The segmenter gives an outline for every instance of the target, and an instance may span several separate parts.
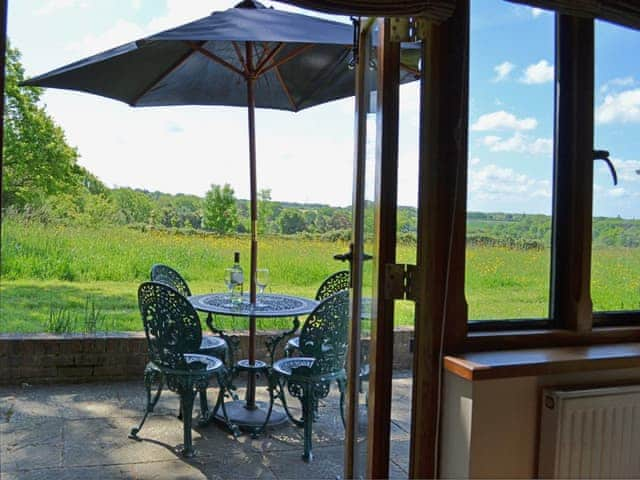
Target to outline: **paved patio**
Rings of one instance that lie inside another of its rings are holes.
[[[186,460],[174,452],[174,447],[182,442],[182,425],[176,417],[178,397],[170,392],[164,392],[160,402],[140,433],[143,441],[137,442],[126,437],[139,420],[144,404],[144,390],[141,381],[104,384],[0,387],[0,478],[5,480],[22,479],[162,479],[166,478],[195,479],[249,478],[254,479],[322,478],[333,479],[342,474],[343,439],[344,434],[339,415],[336,388],[320,407],[320,417],[314,427],[314,461],[309,464],[302,462],[302,430],[288,424],[270,430],[267,434],[254,438],[246,434],[236,438],[215,425],[194,429],[193,438],[198,457]],[[392,445],[390,478],[407,478],[411,382],[408,374],[398,374],[393,383]],[[264,388],[258,388],[259,395],[264,395]]]

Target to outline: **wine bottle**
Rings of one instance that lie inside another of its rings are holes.
[[[233,284],[234,292],[233,297],[238,304],[242,302],[243,287],[244,277],[243,270],[240,264],[240,252],[234,252],[234,263],[232,267],[232,273],[231,275]]]

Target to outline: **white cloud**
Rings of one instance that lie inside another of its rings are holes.
[[[631,86],[635,84],[635,80],[633,76],[626,76],[628,77],[615,78],[607,82],[600,87],[600,92],[605,93],[611,89],[617,87],[627,87]]]
[[[142,4],[142,0],[132,0],[132,6],[134,10],[138,10],[141,8]]]
[[[623,123],[640,122],[640,88],[636,89],[628,90],[615,94],[611,94],[606,96],[603,103],[596,109],[596,122],[603,124],[617,122]]]
[[[476,131],[503,130],[531,130],[537,127],[537,120],[534,118],[528,117],[530,118],[519,119],[514,115],[508,112],[502,110],[480,116],[476,122],[472,125],[471,130]]]
[[[541,16],[542,15],[548,15],[553,13],[550,11],[535,7],[532,7],[531,9],[531,13],[534,18],[537,18]]]
[[[551,139],[541,138],[532,138],[517,131],[513,136],[504,139],[499,136],[485,136],[482,143],[489,148],[492,152],[509,152],[526,153],[534,155],[547,154],[551,154],[553,143]]]
[[[623,187],[617,187],[610,189],[607,193],[609,196],[614,197],[621,197],[626,196],[627,192],[626,191]]]
[[[517,172],[510,168],[506,168],[500,167],[494,164],[490,164],[481,168],[469,170],[469,192],[479,199],[486,200],[506,200],[514,198],[538,197],[551,198],[551,183],[547,180],[537,180],[525,174]]]
[[[210,0],[191,0],[187,2],[180,0],[167,0],[165,12],[161,15],[153,18],[145,24],[140,24],[129,20],[119,19],[108,29],[102,32],[85,36],[81,41],[70,44],[67,48],[80,56],[85,56],[97,53],[144,37],[206,16],[212,13],[212,4]],[[238,0],[218,0],[215,5],[215,10],[223,10],[233,7]],[[81,0],[51,0],[59,2],[77,2]],[[135,8],[137,0],[133,0]]]
[[[44,5],[35,11],[36,15],[49,15],[56,12],[60,10],[71,8],[85,8],[89,5],[86,0],[48,0]]]
[[[546,60],[540,60],[538,63],[530,65],[526,68],[520,82],[527,84],[540,84],[553,81],[554,77],[554,67]]]
[[[504,61],[504,62],[494,67],[494,71],[496,72],[496,76],[493,79],[494,82],[499,82],[508,79],[510,73],[514,70],[515,66],[514,64],[508,61]]]
[[[470,165],[473,166],[478,165],[480,163],[480,159],[477,157],[475,157],[470,160]]]
[[[81,41],[69,44],[65,49],[79,56],[86,56],[95,54],[135,40],[145,36],[145,31],[141,26],[129,21],[119,19],[107,30],[96,35],[91,34],[84,37]]]
[[[615,158],[611,159],[616,171],[620,184],[631,183],[639,183],[638,187],[640,188],[640,160],[623,160]],[[601,169],[608,171],[608,167],[601,163]]]

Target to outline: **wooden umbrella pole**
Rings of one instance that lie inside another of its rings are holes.
[[[257,265],[258,246],[257,241],[257,188],[255,130],[255,108],[253,59],[252,42],[246,42],[246,73],[248,109],[250,177],[250,203],[251,237],[250,282],[250,303],[255,306],[256,300],[256,291],[255,276]],[[255,365],[256,321],[255,317],[249,316],[249,365]],[[248,373],[246,401],[246,408],[255,410],[255,372],[251,370]]]

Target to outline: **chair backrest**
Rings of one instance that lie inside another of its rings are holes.
[[[172,287],[185,297],[191,296],[191,292],[185,279],[175,270],[167,265],[159,264],[154,264],[151,269],[150,278],[151,281],[163,283]]]
[[[302,356],[316,358],[313,368],[314,372],[319,374],[336,372],[344,368],[345,360],[348,344],[349,304],[349,294],[348,290],[343,290],[321,301],[320,303],[308,317],[305,322],[301,331],[299,346]]]
[[[202,333],[200,321],[197,313],[189,301],[175,289],[162,283],[156,282],[145,282],[140,285],[138,291],[138,302],[144,328],[148,343],[150,357],[153,362],[165,367],[179,369],[187,367],[184,357],[184,353],[198,353],[202,339]]]
[[[342,271],[339,271],[331,275],[324,280],[318,289],[315,299],[319,301],[323,300],[334,294],[343,290],[348,290],[350,286],[350,272],[346,270]]]

